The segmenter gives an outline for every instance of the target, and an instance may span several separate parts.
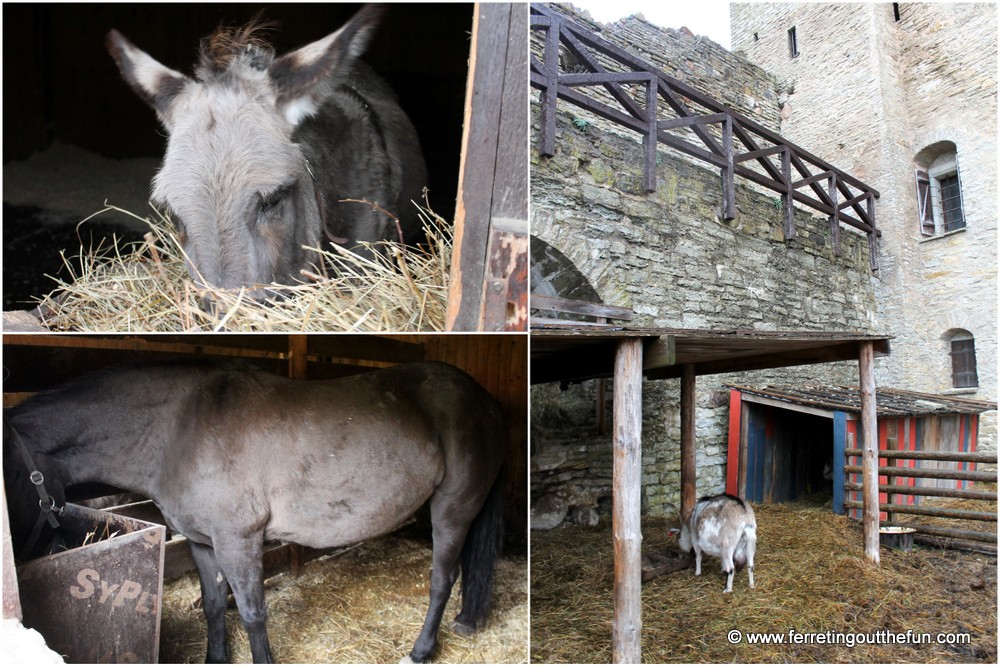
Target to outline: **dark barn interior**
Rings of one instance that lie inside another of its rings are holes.
[[[149,179],[165,148],[165,135],[154,114],[123,81],[105,47],[105,35],[113,27],[166,66],[190,75],[201,39],[220,25],[242,25],[259,14],[276,25],[269,35],[279,55],[319,39],[338,29],[362,5],[347,3],[257,5],[174,4],[32,4],[4,6],[4,144],[4,308],[24,307],[25,298],[49,291],[54,285],[42,276],[60,270],[60,249],[74,255],[81,243],[123,230],[114,226],[126,221],[109,215],[77,231],[76,224],[106,200],[121,203],[122,171],[138,181],[135,207],[143,206]],[[391,84],[418,131],[428,166],[430,207],[448,221],[454,218],[473,10],[471,4],[405,4],[390,5],[363,58]],[[52,204],[56,197],[22,197],[22,182],[7,169],[31,158],[37,166],[27,181],[35,187],[41,182],[61,196],[76,189],[87,189],[83,212]],[[93,177],[90,156],[99,164],[121,165],[106,181],[66,182],[85,163],[88,177]],[[39,163],[39,156],[65,145],[81,151],[58,153],[79,164]],[[147,215],[145,206],[134,212]]]
[[[786,502],[819,492],[832,493],[832,481],[824,477],[824,468],[833,458],[833,425],[831,419],[816,415],[747,402],[749,417],[748,437],[746,497],[753,502]]]

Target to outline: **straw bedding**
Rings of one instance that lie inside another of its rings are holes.
[[[428,604],[431,551],[429,543],[393,534],[306,564],[298,580],[284,574],[266,581],[269,637],[275,660],[286,663],[396,663],[409,652],[421,628]],[[527,565],[525,556],[505,556],[498,563],[492,614],[485,628],[468,638],[450,631],[450,620],[460,611],[460,586],[456,584],[442,623],[435,663],[523,663],[527,661],[528,630]],[[206,633],[203,610],[191,606],[201,597],[197,578],[193,573],[164,586],[159,661],[181,663],[205,661]],[[231,606],[226,616],[233,662],[251,662],[248,641],[235,608]]]
[[[450,224],[426,208],[420,209],[429,243],[416,249],[385,241],[375,260],[367,260],[336,246],[318,250],[332,269],[326,277],[322,268],[303,272],[303,282],[290,286],[270,286],[283,295],[260,304],[250,299],[245,290],[217,290],[196,287],[186,271],[183,251],[174,235],[171,221],[158,212],[156,221],[146,220],[150,229],[142,243],[83,248],[76,257],[62,257],[69,275],[67,279],[54,278],[58,288],[38,301],[42,324],[53,331],[149,331],[172,332],[196,331],[303,332],[342,331],[442,331],[445,327],[450,259],[452,246]],[[94,215],[114,211],[142,220],[139,216],[111,205]],[[214,299],[215,308],[206,306],[205,296]]]
[[[995,556],[917,546],[910,552],[881,549],[881,568],[870,566],[863,557],[860,526],[830,512],[829,506],[800,502],[755,507],[758,524],[758,548],[755,571],[756,589],[748,589],[745,571],[736,575],[733,595],[722,595],[724,583],[717,559],[706,558],[702,577],[694,577],[692,568],[663,576],[642,585],[643,662],[653,663],[729,663],[820,662],[824,663],[969,662],[996,663],[997,563]],[[577,526],[532,533],[531,592],[531,660],[546,663],[599,663],[611,660],[613,556],[609,525],[592,528]],[[882,630],[892,632],[971,633],[971,644],[822,644],[731,644],[726,637],[734,629],[747,632],[873,633]],[[647,518],[643,521],[643,551],[652,552],[675,543],[666,536],[667,520]]]

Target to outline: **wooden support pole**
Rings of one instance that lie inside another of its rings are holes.
[[[864,554],[867,559],[876,565],[880,564],[879,537],[878,444],[876,401],[876,390],[874,370],[874,350],[872,341],[862,341],[859,347],[859,364],[862,436],[862,474]]]
[[[622,339],[617,348],[614,369],[613,428],[613,518],[614,582],[614,604],[612,660],[616,663],[641,663],[641,528],[640,524],[641,492],[642,364],[642,341],[638,338]]]
[[[697,499],[696,486],[696,464],[695,409],[696,381],[693,365],[686,364],[681,367],[681,447],[681,514],[682,520],[686,521],[694,507]]]

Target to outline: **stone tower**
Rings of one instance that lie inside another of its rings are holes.
[[[731,3],[732,50],[773,74],[778,80],[782,135],[873,185],[882,194],[876,205],[876,220],[883,234],[880,254],[881,270],[875,279],[880,328],[895,336],[892,355],[879,368],[878,384],[996,401],[997,309],[997,16],[995,4],[907,3],[852,4]],[[996,412],[983,414],[980,446],[996,448]]]

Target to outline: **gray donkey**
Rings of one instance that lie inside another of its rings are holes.
[[[155,110],[169,137],[163,163],[152,184],[152,201],[170,211],[187,258],[189,273],[199,284],[222,288],[252,287],[255,298],[263,297],[262,285],[295,283],[301,269],[319,263],[319,256],[309,250],[331,240],[370,258],[371,252],[357,244],[388,239],[415,243],[423,232],[413,201],[420,201],[427,174],[416,132],[388,86],[359,60],[383,12],[379,6],[365,6],[340,29],[322,39],[280,57],[259,36],[262,26],[258,20],[240,29],[221,28],[202,41],[194,79],[162,65],[112,29],[106,43],[126,82]]]

